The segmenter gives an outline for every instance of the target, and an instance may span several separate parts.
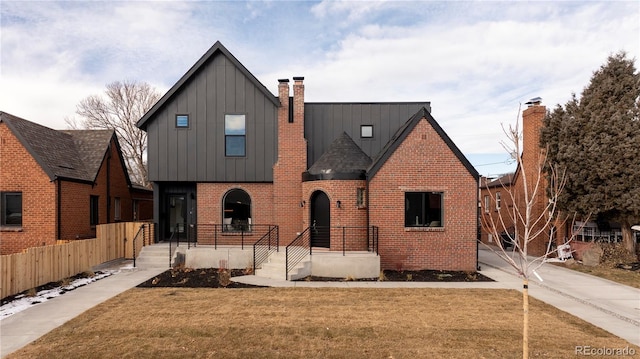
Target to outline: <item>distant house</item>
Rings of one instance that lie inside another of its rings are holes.
[[[546,107],[541,104],[541,99],[537,98],[528,103],[528,107],[522,112],[522,152],[521,156],[523,167],[519,165],[514,173],[507,174],[493,180],[482,179],[480,193],[481,219],[483,223],[483,228],[481,238],[484,243],[495,243],[497,239],[492,237],[486,228],[492,218],[502,233],[509,233],[513,236],[516,232],[523,233],[523,227],[522,220],[513,220],[513,206],[519,209],[520,213],[525,214],[523,171],[526,171],[527,182],[530,188],[528,193],[533,194],[533,187],[539,174],[538,168],[544,152],[540,145],[540,133],[546,113]],[[553,225],[532,240],[528,246],[528,252],[532,255],[543,255],[547,250],[550,238],[554,246],[562,244],[572,235],[570,225],[556,221],[557,227]],[[546,175],[542,172],[542,178],[531,209],[531,218],[537,218],[544,215],[548,201]],[[538,226],[531,228],[535,232],[542,227]],[[514,198],[509,194],[513,193]]]
[[[281,245],[286,245],[310,232],[311,247],[322,251],[337,252],[377,251],[382,269],[428,269],[475,270],[477,265],[477,219],[478,173],[430,114],[430,102],[332,103],[304,102],[304,77],[294,77],[292,97],[288,78],[279,80],[277,97],[270,92],[218,41],[161,99],[137,124],[148,133],[149,178],[154,188],[154,219],[158,241],[182,234],[201,244],[214,244],[240,230],[250,244],[261,238],[260,225],[277,225]],[[365,229],[363,236],[349,236],[357,228]],[[372,248],[371,236],[376,238]]]
[[[95,225],[135,219],[149,219],[152,215],[152,191],[132,185],[128,175],[114,130],[77,130],[61,131],[48,128],[4,112],[0,112],[0,185],[1,201],[0,234],[0,254],[16,253],[30,247],[55,244],[57,239],[76,239],[91,238],[95,236]]]

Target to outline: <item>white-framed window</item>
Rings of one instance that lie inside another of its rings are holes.
[[[500,192],[496,192],[496,209],[497,211],[500,210],[501,206],[501,194]]]
[[[405,227],[443,227],[444,221],[443,204],[444,192],[405,192]]]
[[[365,188],[361,187],[362,188],[357,188],[356,193],[356,206],[359,208],[364,208],[366,205],[365,193]]]
[[[485,195],[484,198],[484,211],[485,213],[489,213],[490,209],[490,197],[489,195]]]

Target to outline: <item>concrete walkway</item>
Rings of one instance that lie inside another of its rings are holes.
[[[533,297],[584,320],[640,347],[640,289],[635,288],[597,277],[547,263],[540,268],[537,272],[542,281],[532,276],[529,282],[529,294]],[[522,281],[511,267],[494,253],[487,249],[480,249],[479,254],[479,261],[482,267],[481,273],[486,274],[488,270],[492,270],[490,277],[508,287],[522,291]],[[496,270],[501,273],[496,274]]]
[[[606,330],[636,345],[640,345],[640,290],[588,275],[551,265],[545,265],[538,271],[544,282],[530,280],[530,295]],[[1,347],[0,356],[4,357],[10,353],[19,349],[92,307],[133,287],[162,272],[168,268],[136,268],[131,270],[122,270],[115,274],[0,320]],[[522,280],[512,273],[512,270],[493,253],[487,250],[480,250],[479,258],[482,269],[481,273],[497,281],[495,282],[460,283],[450,282],[302,282],[279,281],[253,276],[235,277],[234,281],[257,285],[276,287],[295,287],[392,288],[402,287],[411,288],[485,288],[522,290]],[[128,262],[112,263],[112,269],[127,267]]]

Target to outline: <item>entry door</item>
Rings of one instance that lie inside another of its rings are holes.
[[[311,198],[311,247],[321,247],[330,248],[330,204],[328,196],[323,191],[315,191]]]
[[[175,232],[177,237],[178,235],[184,237],[186,229],[187,210],[186,199],[186,194],[167,194],[166,207],[167,218],[165,235],[167,239]]]

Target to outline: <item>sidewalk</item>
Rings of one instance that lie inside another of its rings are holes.
[[[529,294],[534,297],[586,321],[636,345],[640,345],[640,290],[611,281],[547,263],[536,272],[544,280],[541,281],[534,276],[529,280]],[[479,254],[479,260],[483,274],[490,268],[501,272],[498,276],[491,275],[492,278],[513,289],[522,290],[522,280],[516,276],[514,270],[494,253],[487,249],[480,249]]]
[[[636,345],[640,345],[640,290],[549,264],[545,264],[537,273],[545,280],[541,282],[534,278],[530,280],[529,292],[532,296],[608,331]],[[129,289],[166,270],[167,268],[138,268],[132,269],[124,269],[113,275],[17,313],[0,321],[0,358],[17,350],[87,310]],[[516,276],[510,267],[489,250],[481,249],[478,255],[482,274],[495,280],[496,282],[459,283],[453,282],[297,282],[273,280],[254,276],[234,277],[234,281],[250,284],[274,287],[290,287],[375,288],[469,288],[522,289],[522,280]],[[127,262],[112,263],[112,269],[126,268]]]
[[[166,268],[154,268],[144,269],[131,267],[131,269],[124,269],[115,274],[69,292],[63,295],[39,304],[0,320],[0,357],[4,357],[28,344],[87,310],[129,289],[168,269]],[[123,267],[127,267],[131,261],[122,261],[114,263],[110,263],[111,267],[97,267],[96,269],[108,269],[117,270]]]

